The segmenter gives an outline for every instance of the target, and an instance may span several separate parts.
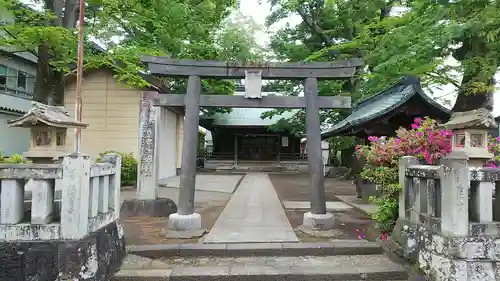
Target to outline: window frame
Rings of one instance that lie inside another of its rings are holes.
[[[25,91],[27,91],[28,87],[27,88],[28,80],[28,73],[25,72],[20,70],[17,70],[17,77],[16,87],[17,89],[21,89]],[[19,78],[21,77],[21,73],[25,74],[24,75],[24,87],[20,87]]]

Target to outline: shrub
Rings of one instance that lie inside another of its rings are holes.
[[[121,162],[122,160],[121,169],[121,186],[126,186],[135,185],[137,182],[137,173],[138,163],[133,154],[134,153],[120,152],[114,151],[111,150],[100,153],[97,161],[102,161],[102,157],[107,154],[113,153],[121,156]]]
[[[2,153],[2,151],[0,148],[0,163],[20,164],[25,163],[30,163],[30,161],[26,159],[20,154],[16,153],[12,155],[9,157],[4,157]]]
[[[29,163],[30,161],[26,159],[21,155],[16,153],[7,158],[6,157],[4,161],[5,163],[18,164]]]
[[[377,226],[381,231],[388,232],[392,230],[398,215],[398,194],[401,189],[398,182],[398,162],[400,157],[405,156],[414,156],[429,164],[434,164],[445,155],[451,152],[452,146],[452,132],[448,130],[442,130],[437,128],[436,121],[429,118],[416,118],[413,123],[410,130],[401,128],[396,131],[396,137],[389,138],[369,136],[370,145],[356,146],[357,156],[364,158],[365,164],[361,173],[361,177],[381,186],[383,191],[380,198],[372,197],[371,201],[377,205],[377,212],[373,214],[373,219],[377,220]]]

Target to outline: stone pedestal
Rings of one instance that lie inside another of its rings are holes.
[[[312,236],[323,237],[336,237],[344,235],[342,231],[334,228],[335,221],[334,216],[332,213],[319,214],[315,214],[310,212],[306,212],[303,217],[303,224],[299,228],[299,230],[307,234]]]
[[[123,230],[118,221],[115,221],[79,240],[61,240],[18,242],[6,242],[0,243],[0,259],[2,267],[0,271],[0,280],[14,280],[18,281],[39,280],[55,280],[94,281],[109,280],[119,269],[126,255],[124,236]]]
[[[121,206],[120,215],[121,218],[132,217],[146,216],[153,217],[168,217],[172,214],[177,213],[177,206],[173,200],[168,198],[159,198],[155,199],[145,200],[138,199],[124,200]]]
[[[310,212],[308,212],[304,214],[303,221],[303,227],[311,229],[320,231],[329,230],[333,228],[334,224],[334,218],[333,214],[329,213],[323,214],[314,214]]]
[[[190,214],[186,215],[183,215],[176,213],[169,215],[168,226],[168,230],[166,230],[166,236],[169,238],[189,238],[200,237],[208,231],[202,228],[201,214],[195,213]]]

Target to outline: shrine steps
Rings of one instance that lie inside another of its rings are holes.
[[[183,280],[204,281],[220,280],[265,281],[269,280],[310,281],[337,281],[351,280],[392,281],[407,280],[408,276],[407,268],[391,261],[377,244],[363,241],[341,241],[337,240],[332,242],[312,243],[257,243],[235,244],[199,244],[132,246],[121,269],[112,280],[117,281],[179,281]]]

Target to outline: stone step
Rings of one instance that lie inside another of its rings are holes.
[[[285,280],[294,281],[316,281],[320,280],[339,281],[349,280],[392,281],[407,280],[409,274],[404,267],[394,263],[384,255],[349,255],[327,256],[322,257],[316,256],[285,257],[281,256],[257,257],[235,257],[227,258],[205,257],[150,259],[129,255],[126,259],[120,271],[114,276],[113,281],[162,281],[166,280],[173,281],[181,281],[185,280],[196,281],[234,280],[249,281]]]
[[[345,255],[370,255],[383,253],[383,249],[376,243],[359,240],[335,240],[328,242],[306,243],[245,243],[223,244],[167,244],[145,245],[137,245],[129,247],[129,253],[140,256],[154,259],[164,257],[186,257],[199,256],[222,257],[255,256],[322,256]]]

